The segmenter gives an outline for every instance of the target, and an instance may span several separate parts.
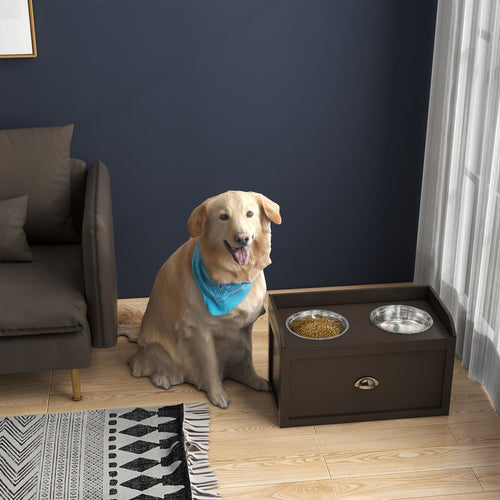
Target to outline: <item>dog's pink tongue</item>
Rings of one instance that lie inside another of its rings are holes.
[[[244,265],[248,264],[249,258],[250,253],[248,248],[246,247],[235,249],[234,254],[237,261],[240,265]]]

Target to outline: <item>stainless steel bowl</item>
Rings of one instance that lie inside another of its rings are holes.
[[[414,334],[423,332],[429,329],[433,324],[433,319],[426,311],[412,306],[404,305],[385,305],[372,310],[370,314],[370,319],[373,324],[384,331],[401,334]]]
[[[347,332],[349,328],[349,322],[345,317],[337,313],[331,311],[315,309],[313,310],[307,310],[298,312],[291,315],[286,319],[286,327],[290,333],[302,339],[311,340],[329,340],[337,338],[341,336]],[[337,335],[329,336],[330,337],[316,338],[308,337],[300,335],[292,330],[291,325],[296,319],[306,319],[308,318],[322,318],[339,321],[343,324],[344,328],[342,332]]]

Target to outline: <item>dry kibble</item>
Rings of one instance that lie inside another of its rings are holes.
[[[290,326],[295,333],[303,337],[317,339],[334,337],[340,335],[344,330],[345,326],[341,320],[330,319],[318,316],[320,317],[310,317],[303,319],[297,319],[292,322]]]

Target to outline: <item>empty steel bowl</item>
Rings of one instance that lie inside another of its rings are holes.
[[[384,331],[401,334],[414,334],[423,332],[429,329],[433,324],[433,319],[426,311],[412,306],[404,305],[385,305],[372,310],[370,314],[370,319],[373,324]]]
[[[337,338],[347,332],[349,325],[348,320],[343,316],[337,313],[331,311],[315,309],[313,310],[306,310],[295,313],[289,316],[286,321],[286,327],[290,333],[303,339],[312,340],[327,340]],[[293,330],[293,323],[298,320],[317,319],[317,318],[329,320],[339,325],[341,329],[340,333],[336,333],[328,336],[326,332],[322,332],[325,336],[318,337],[314,337],[306,335],[302,335]]]

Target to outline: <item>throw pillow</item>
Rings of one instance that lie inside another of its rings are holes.
[[[69,163],[73,124],[61,127],[48,127],[0,130],[0,199],[10,198],[26,194],[29,198],[25,230],[29,243],[68,243],[78,241],[71,219],[71,199]]]
[[[28,262],[33,260],[32,253],[28,246],[24,230],[24,226],[26,218],[28,202],[28,196],[24,195],[15,198],[0,200],[0,262]]]

